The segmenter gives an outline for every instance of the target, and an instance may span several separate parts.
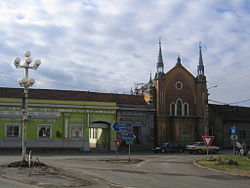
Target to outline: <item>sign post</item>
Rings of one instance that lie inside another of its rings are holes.
[[[116,148],[117,148],[116,153],[116,160],[118,160],[118,149],[120,146],[122,142],[121,140],[114,140]]]
[[[202,138],[207,148],[207,156],[209,152],[209,148],[208,148],[211,144],[214,138],[214,136],[202,136]]]
[[[238,139],[237,130],[237,128],[234,124],[231,128],[230,126],[230,131],[231,133],[230,138],[232,142],[233,146],[233,154],[237,153],[235,151],[235,144]]]
[[[126,141],[128,143],[129,141],[129,162],[130,160],[130,146],[132,142],[135,138],[135,135],[133,133],[133,124],[128,122],[115,122],[112,126],[113,130],[114,129],[116,133],[116,140],[119,141]]]

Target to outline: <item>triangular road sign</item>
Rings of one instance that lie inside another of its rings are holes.
[[[207,147],[210,146],[214,138],[214,136],[202,136],[202,138],[204,142]]]

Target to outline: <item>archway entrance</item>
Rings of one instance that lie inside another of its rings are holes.
[[[94,149],[99,150],[106,151],[110,150],[110,123],[102,121],[93,121],[95,122],[91,122],[89,128],[89,141],[90,149]]]

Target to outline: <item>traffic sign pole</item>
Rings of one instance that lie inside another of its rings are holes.
[[[130,146],[131,144],[129,142],[129,163],[130,161]]]
[[[126,141],[126,142],[129,146],[129,163],[130,161],[131,145],[133,140],[134,140],[136,136],[134,135],[133,130],[133,125],[132,123],[124,122],[115,122],[112,126],[113,130],[114,129],[116,133],[116,140],[119,141]]]
[[[235,151],[236,147],[235,149],[235,144],[238,139],[237,130],[237,128],[234,124],[230,129],[231,133],[230,138],[232,142],[233,146],[233,154],[237,153]]]
[[[118,149],[120,146],[122,141],[118,140],[114,140],[116,148],[117,148],[116,153],[116,160],[118,160]]]

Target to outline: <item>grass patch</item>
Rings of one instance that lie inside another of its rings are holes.
[[[219,170],[223,171],[230,172],[241,175],[246,176],[250,176],[250,160],[243,156],[229,155],[223,155],[219,156],[216,156],[208,157],[195,161],[202,166],[203,166]]]

